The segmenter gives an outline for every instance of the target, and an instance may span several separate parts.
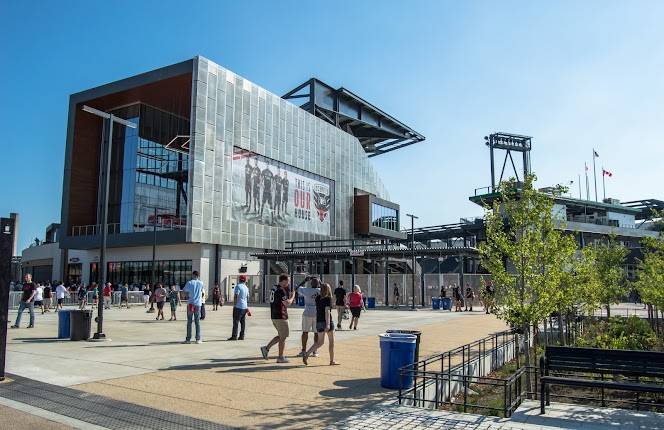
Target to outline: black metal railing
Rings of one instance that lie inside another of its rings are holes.
[[[463,390],[467,392],[469,384],[486,380],[485,384],[504,385],[506,393],[518,400],[517,407],[521,400],[521,382],[516,381],[517,377],[500,378],[486,377],[491,373],[501,368],[508,362],[514,360],[518,369],[520,361],[519,353],[520,347],[519,342],[522,338],[516,330],[510,330],[497,333],[439,354],[433,355],[399,369],[400,377],[400,387],[398,395],[399,404],[407,403],[414,406],[439,408],[443,403],[452,404],[453,397]],[[509,406],[506,413],[510,413],[514,410]],[[514,403],[506,399],[506,405]],[[467,403],[463,410],[467,410]]]

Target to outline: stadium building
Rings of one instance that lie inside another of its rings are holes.
[[[66,281],[87,283],[99,281],[100,244],[106,160],[109,167],[107,255],[109,281],[116,283],[137,283],[155,281],[181,284],[197,269],[208,286],[240,273],[272,273],[277,270],[253,258],[252,253],[284,249],[288,241],[310,241],[358,238],[377,240],[402,239],[400,206],[393,202],[369,159],[424,140],[423,136],[345,88],[335,88],[313,78],[280,97],[200,56],[183,62],[81,92],[70,96],[59,245],[63,253],[58,271]],[[344,273],[346,264],[329,259],[320,273]],[[96,110],[136,124],[134,128],[94,115]],[[112,134],[109,157],[104,152],[111,122]]]

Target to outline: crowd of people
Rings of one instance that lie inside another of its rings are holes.
[[[318,350],[324,346],[326,336],[328,341],[329,364],[333,366],[339,364],[335,359],[334,347],[335,341],[335,324],[332,317],[333,309],[337,308],[337,319],[336,330],[341,330],[344,317],[348,308],[352,315],[349,328],[356,330],[362,310],[366,309],[364,298],[358,285],[353,286],[353,292],[347,293],[342,280],[333,292],[329,283],[323,283],[316,277],[307,277],[293,289],[290,284],[290,279],[288,275],[283,274],[279,276],[279,283],[271,289],[269,298],[272,323],[277,333],[266,345],[259,348],[264,359],[268,359],[270,349],[277,344],[278,351],[277,363],[288,363],[289,361],[284,355],[285,343],[290,333],[288,321],[288,307],[294,303],[296,295],[303,298],[304,308],[302,319],[301,352],[297,356],[302,358],[304,364],[308,364],[309,357],[319,357]],[[307,346],[310,332],[313,334],[313,341],[309,349]]]
[[[265,345],[260,348],[263,358],[267,359],[271,348],[277,346],[277,363],[289,363],[284,354],[286,340],[289,336],[288,309],[295,301],[297,296],[302,298],[304,309],[302,320],[301,349],[298,355],[306,365],[310,357],[317,357],[327,338],[330,365],[337,365],[334,352],[335,330],[342,330],[342,320],[349,319],[348,330],[357,330],[362,311],[366,309],[366,298],[362,293],[359,285],[354,285],[350,292],[345,289],[343,281],[333,290],[331,286],[318,278],[307,276],[298,286],[292,286],[288,274],[281,274],[277,283],[270,291],[269,301],[271,321],[277,334]],[[23,311],[28,309],[30,313],[29,329],[34,327],[35,319],[34,310],[36,306],[44,313],[49,312],[55,302],[55,312],[61,309],[67,295],[77,300],[79,308],[103,306],[108,310],[114,303],[120,308],[129,308],[129,286],[107,283],[101,287],[94,283],[88,286],[72,285],[68,288],[61,282],[41,284],[32,282],[31,276],[27,273],[22,288],[21,299],[13,328],[19,328]],[[205,318],[205,288],[197,271],[192,271],[192,277],[181,290],[177,285],[165,286],[161,283],[133,286],[133,291],[143,293],[143,304],[148,313],[156,311],[156,320],[165,320],[164,309],[167,301],[170,307],[170,321],[177,321],[177,311],[185,302],[187,316],[185,344],[203,342],[201,323]],[[247,276],[239,275],[237,284],[232,287],[232,331],[228,341],[240,341],[245,339],[246,329],[246,317],[252,315],[248,304],[249,290],[246,284]],[[457,311],[472,311],[475,293],[468,283],[465,289],[452,283],[449,287],[441,286],[440,297],[445,299],[449,289]],[[495,290],[489,281],[482,288],[480,294],[486,313],[493,311]],[[224,303],[224,295],[218,283],[211,290],[212,310],[217,311]],[[394,284],[394,303],[397,307],[400,302],[399,287]],[[336,309],[336,325],[333,319],[333,309]],[[310,347],[308,342],[311,333],[313,338]],[[119,291],[119,304],[117,298]]]

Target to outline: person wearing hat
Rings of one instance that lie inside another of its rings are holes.
[[[234,288],[233,311],[233,317],[232,336],[227,339],[232,341],[237,340],[244,340],[245,332],[245,319],[248,309],[248,305],[247,301],[248,297],[248,288],[246,284],[247,279],[247,275],[240,275],[238,278],[238,283]],[[238,323],[240,326],[240,332],[238,337]]]

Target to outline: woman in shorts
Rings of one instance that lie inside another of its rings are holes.
[[[316,328],[318,335],[318,339],[303,356],[303,361],[306,366],[308,361],[308,357],[324,345],[325,335],[327,333],[329,344],[330,365],[339,365],[334,359],[334,323],[331,316],[332,300],[332,295],[331,288],[329,284],[324,283],[320,285],[320,294],[315,298],[316,306]]]
[[[143,294],[144,308],[147,308],[149,302],[150,296],[150,288],[148,285],[144,285],[143,288]]]
[[[154,299],[157,306],[157,315],[156,320],[160,320],[158,319],[164,320],[163,310],[167,295],[166,291],[161,283],[157,283],[155,288]]]
[[[179,291],[177,291],[176,286],[172,285],[170,288],[169,296],[168,296],[171,312],[171,316],[169,321],[176,321],[176,313],[177,307],[180,303]]]
[[[350,310],[352,315],[349,329],[357,330],[357,326],[362,309],[365,309],[364,303],[364,299],[360,289],[359,285],[354,285],[353,292],[349,294],[348,299]]]

